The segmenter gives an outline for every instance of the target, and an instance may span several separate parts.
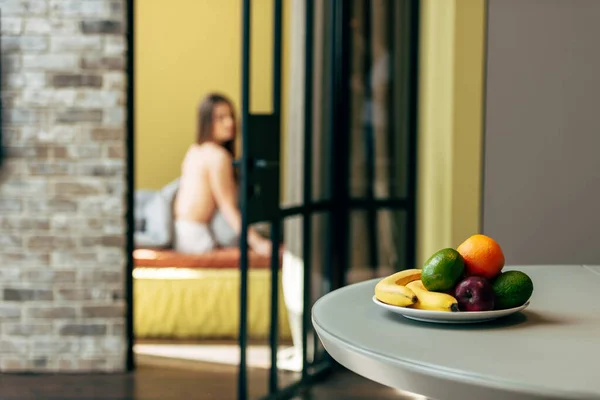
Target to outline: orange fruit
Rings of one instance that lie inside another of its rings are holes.
[[[500,246],[494,239],[482,234],[476,234],[465,240],[461,245],[457,247],[457,251],[460,253],[464,260],[464,265],[465,276],[479,276],[489,279],[493,278],[499,274],[504,266],[505,262],[505,258],[502,250]]]

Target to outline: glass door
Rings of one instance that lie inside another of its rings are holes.
[[[290,1],[274,0],[273,37],[272,112],[262,114],[250,113],[251,75],[251,1],[244,0],[242,18],[242,96],[241,100],[242,158],[236,161],[240,177],[240,206],[242,212],[240,314],[240,363],[238,381],[238,400],[253,398],[276,399],[292,398],[300,388],[308,386],[333,370],[336,365],[322,347],[312,329],[310,311],[317,298],[350,282],[374,277],[391,269],[398,270],[410,267],[414,262],[416,131],[416,70],[418,31],[418,2],[407,0],[298,0]],[[247,234],[253,223],[269,223],[272,244],[270,306],[265,312],[272,318],[269,342],[271,364],[263,396],[250,395],[249,386],[254,385],[253,370],[248,365],[248,306],[250,261]],[[284,3],[289,15],[287,50],[289,69],[285,87],[282,77],[282,25]],[[290,329],[291,344],[284,349],[280,347],[282,306]]]

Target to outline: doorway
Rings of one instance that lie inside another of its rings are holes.
[[[263,381],[264,393],[260,398],[289,398],[337,368],[312,332],[309,309],[317,298],[345,284],[378,276],[415,263],[416,102],[418,23],[418,2],[389,0],[271,1],[269,11],[258,17],[250,0],[229,0],[218,4],[232,6],[230,11],[213,15],[213,25],[219,16],[234,14],[238,23],[231,40],[239,42],[239,53],[231,56],[233,68],[242,67],[237,95],[242,129],[241,156],[235,163],[240,175],[242,227],[239,265],[239,333],[236,345],[237,399],[257,398],[255,391],[249,392],[249,382]],[[261,340],[263,363],[260,374],[251,360],[254,341],[249,333],[249,312],[251,308],[253,269],[244,233],[251,223],[268,223],[271,240],[282,246],[270,256],[267,280],[268,304],[262,311],[268,318],[268,335]],[[139,135],[134,146],[133,132],[140,128],[139,110],[129,104],[129,209],[134,211],[134,172],[133,160],[139,159],[142,142]],[[135,260],[131,256],[128,288],[130,353],[129,366],[133,368],[134,317],[133,276]],[[141,83],[134,75],[133,52],[137,64],[148,62],[135,46],[134,37],[144,26],[137,23],[130,38],[130,79],[137,84],[129,88],[132,99]],[[271,72],[257,79],[270,82],[269,96],[257,95],[256,53],[267,61],[262,67]],[[135,217],[130,211],[128,251],[133,254]],[[166,138],[155,154],[162,157],[172,142]],[[268,39],[269,51],[258,45],[257,36]],[[161,173],[160,162],[154,159],[152,167]],[[173,66],[184,63],[183,59],[169,59]],[[263,26],[264,32],[256,34],[256,26]],[[185,15],[185,10],[169,10]],[[131,14],[130,27],[135,25]]]

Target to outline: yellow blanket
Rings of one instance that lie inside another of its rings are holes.
[[[240,270],[228,269],[145,268],[138,267],[134,271],[134,327],[137,338],[152,338],[237,339],[239,330],[240,286]],[[271,274],[269,269],[250,269],[248,276],[248,334],[250,338],[268,338],[270,326],[270,286]],[[291,338],[287,313],[279,280],[279,326],[280,338],[285,339]]]

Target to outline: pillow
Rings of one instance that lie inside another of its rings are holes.
[[[136,247],[149,247],[162,248],[170,246],[172,241],[171,226],[171,217],[170,204],[160,192],[156,192],[143,208],[144,220],[144,230],[135,233],[135,237]]]

